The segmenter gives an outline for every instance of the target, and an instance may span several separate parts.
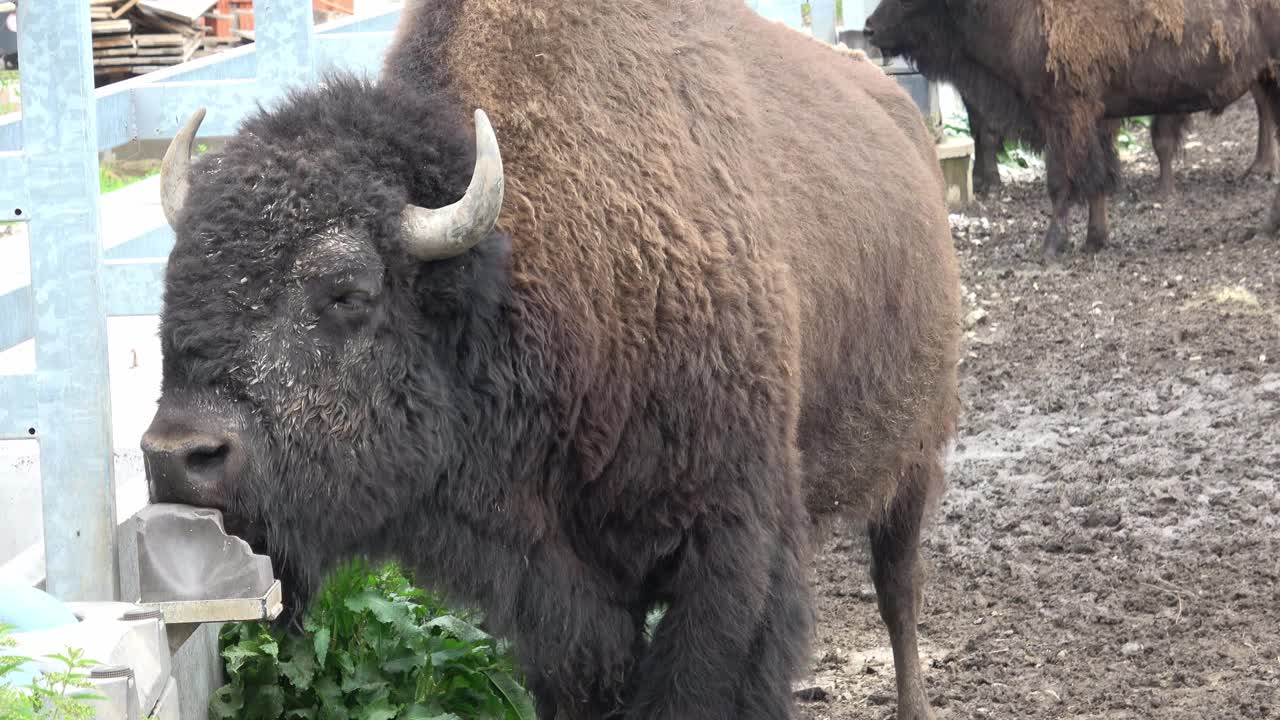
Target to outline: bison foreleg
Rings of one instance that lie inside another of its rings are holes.
[[[628,682],[627,720],[783,720],[790,718],[790,682],[803,653],[793,651],[808,640],[788,634],[803,624],[788,616],[774,617],[770,614],[793,612],[807,601],[803,584],[792,582],[797,570],[788,567],[780,580],[772,571],[772,558],[785,539],[767,534],[764,520],[718,522],[714,533],[693,532],[682,549],[678,568],[668,582],[670,603],[648,650]],[[752,708],[738,706],[743,683],[768,683],[758,689]],[[783,525],[799,526],[798,520]]]
[[[1119,159],[1115,144],[1119,121],[1104,119],[1102,103],[1075,97],[1057,107],[1047,105],[1041,111],[1039,120],[1046,133],[1046,169],[1048,189],[1053,208],[1053,215],[1044,239],[1043,252],[1048,257],[1058,256],[1066,251],[1070,208],[1073,203],[1093,199],[1110,193],[1118,183],[1120,171]],[[1105,244],[1108,230],[1104,223],[1091,225],[1089,241],[1095,248]]]
[[[999,173],[998,156],[1003,140],[980,111],[965,101],[965,105],[969,119],[970,130],[974,143],[974,168],[973,177],[974,191],[981,196],[986,196],[1002,187],[1002,181]]]
[[[1099,193],[1089,199],[1089,218],[1088,227],[1084,249],[1088,252],[1097,252],[1103,249],[1106,245],[1109,234],[1108,203],[1107,195]]]
[[[1071,202],[1070,191],[1065,176],[1065,167],[1050,149],[1046,154],[1046,175],[1052,210],[1049,226],[1044,237],[1042,250],[1045,257],[1058,257],[1066,252],[1069,229]]]
[[[488,608],[495,632],[513,638],[516,654],[535,702],[539,720],[609,720],[621,705],[627,675],[643,643],[640,632],[643,614],[618,603],[606,587],[594,582],[592,570],[580,562],[570,548],[554,542],[534,547],[507,567],[494,570],[495,576],[511,578],[515,583],[505,603]],[[496,550],[489,557],[501,557]]]
[[[913,477],[894,501],[885,517],[868,527],[872,557],[872,577],[875,585],[880,613],[888,629],[894,658],[898,699],[897,720],[931,720],[933,716],[925,691],[918,651],[917,626],[922,594],[922,582],[919,561],[921,531],[928,499],[926,490],[933,485],[926,477]],[[941,472],[940,468],[917,467],[911,471],[918,474]]]
[[[813,620],[811,590],[805,574],[806,563],[799,550],[804,541],[798,538],[778,545],[775,555],[764,613],[751,649],[745,675],[740,679],[736,718],[790,718],[792,706],[792,673],[806,663]]]

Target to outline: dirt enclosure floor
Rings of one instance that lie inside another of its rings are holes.
[[[926,606],[920,629],[926,685],[938,718],[1280,718],[1280,240],[1255,234],[1275,190],[1265,179],[1238,179],[1253,158],[1257,121],[1250,101],[1217,118],[1199,115],[1178,170],[1178,195],[1159,205],[1154,201],[1156,166],[1148,146],[1126,160],[1124,184],[1112,204],[1112,247],[1093,257],[1076,250],[1061,264],[1044,264],[1038,254],[1049,210],[1042,181],[1022,183],[952,219],[969,314],[961,386],[966,411],[944,501],[928,533]],[[894,710],[893,664],[868,577],[862,530],[853,527],[826,541],[815,567],[820,618],[809,685],[825,690],[826,700],[800,702],[800,717],[810,720],[892,717]],[[1084,238],[1084,211],[1075,211],[1072,237],[1077,248]]]

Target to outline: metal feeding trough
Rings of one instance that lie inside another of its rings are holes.
[[[270,557],[254,554],[246,541],[226,533],[221,511],[176,504],[152,504],[142,509],[131,521],[135,534],[138,569],[138,597],[135,603],[160,610],[167,626],[238,621],[274,620],[283,611],[281,582],[274,577]]]

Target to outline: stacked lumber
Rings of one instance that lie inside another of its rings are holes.
[[[204,44],[205,30],[199,24],[203,15],[214,4],[214,0],[87,0],[90,7],[95,74],[99,81],[108,82],[165,68],[191,59]]]

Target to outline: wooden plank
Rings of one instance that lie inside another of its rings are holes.
[[[129,57],[95,57],[93,62],[95,67],[128,66],[138,63],[138,58],[131,56]]]
[[[140,0],[126,0],[126,2],[111,14],[112,19],[119,18],[134,7]]]
[[[136,56],[140,58],[147,58],[148,63],[152,57],[176,57],[184,60],[188,55],[189,52],[193,52],[198,43],[184,47],[168,47],[140,48],[136,50]]]
[[[140,0],[140,7],[169,18],[192,23],[214,6],[216,0]]]
[[[103,54],[95,54],[94,62],[95,68],[126,67],[132,67],[140,65],[160,67],[175,65],[189,60],[199,48],[201,43],[197,40],[184,47],[174,47],[140,48],[125,56],[111,56]]]
[[[179,33],[160,34],[140,33],[134,36],[135,41],[138,47],[182,46],[189,42],[193,36],[184,35]]]
[[[94,38],[92,42],[92,46],[95,50],[109,48],[134,47],[134,38],[128,35],[111,35]]]
[[[137,48],[131,47],[123,47],[121,48],[100,49],[95,50],[93,54],[94,58],[105,57],[136,57],[140,52]]]
[[[161,16],[146,10],[141,4],[135,8],[134,15],[139,26],[158,30],[169,33],[176,33],[189,35],[199,31],[189,23],[175,20]]]
[[[91,21],[92,34],[102,34],[127,33],[132,29],[133,25],[131,21],[127,19],[121,19],[117,20]]]

